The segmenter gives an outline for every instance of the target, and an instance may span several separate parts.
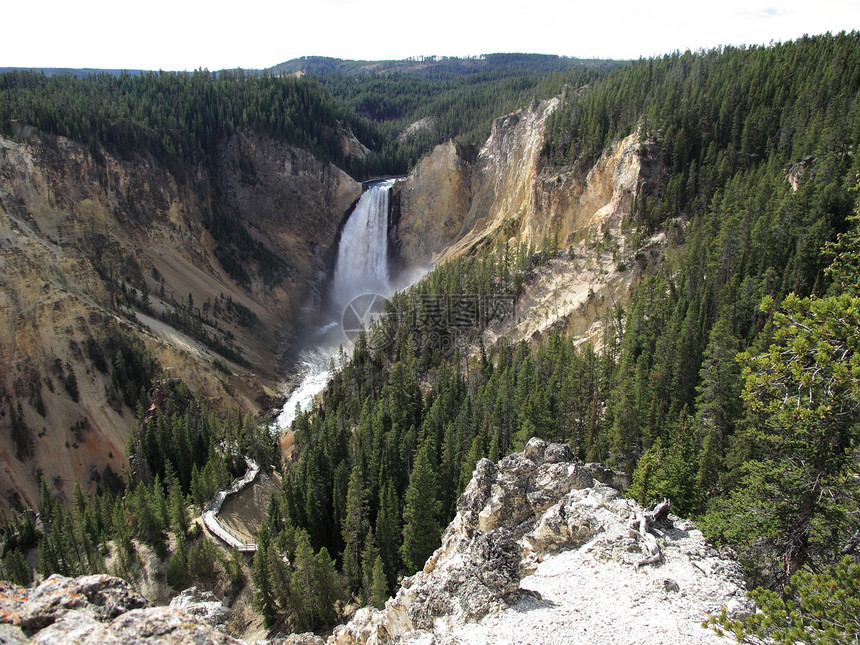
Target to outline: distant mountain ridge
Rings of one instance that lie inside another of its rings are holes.
[[[136,69],[119,69],[83,68],[40,67],[0,67],[0,74],[15,71],[30,71],[41,72],[47,76],[62,75],[69,75],[81,78],[101,74],[105,74],[114,76],[118,76],[124,73],[129,75],[136,76],[144,73],[148,70]]]
[[[585,59],[553,55],[517,53],[495,53],[474,57],[420,56],[397,60],[367,60],[345,59],[322,56],[304,56],[286,61],[264,69],[243,69],[244,73],[254,75],[266,73],[283,74],[294,74],[299,73],[320,76],[336,73],[351,75],[379,73],[401,73],[439,77],[452,77],[475,73],[494,71],[512,72],[525,71],[542,73],[566,71],[575,66],[608,69],[628,62],[623,60],[601,59]],[[127,74],[134,76],[157,70],[113,68],[86,68],[19,66],[0,67],[0,74],[13,71],[37,71],[49,76],[69,75],[81,78],[101,74],[116,76]],[[214,73],[234,72],[242,68],[215,69]]]
[[[355,75],[379,73],[399,73],[438,77],[453,77],[468,74],[488,72],[510,72],[525,71],[542,73],[566,71],[573,67],[583,66],[606,69],[627,63],[623,61],[604,59],[586,59],[540,54],[508,53],[496,53],[473,57],[455,57],[437,56],[417,57],[401,60],[372,61],[343,59],[320,56],[307,56],[283,62],[265,70],[278,74],[289,74],[300,73],[322,76],[337,73],[348,75]]]

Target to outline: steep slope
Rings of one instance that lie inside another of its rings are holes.
[[[641,564],[648,552],[631,524],[643,510],[613,487],[615,474],[596,464],[583,464],[563,445],[531,439],[522,453],[514,453],[496,464],[482,459],[457,506],[457,515],[444,533],[441,546],[427,561],[422,572],[404,580],[395,597],[388,600],[384,609],[362,608],[348,625],[337,628],[329,641],[341,645],[423,642],[470,643],[591,643],[595,645],[656,642],[717,643],[725,640],[699,627],[703,618],[727,605],[732,615],[748,615],[753,606],[744,593],[745,583],[740,565],[711,548],[691,522],[671,516],[654,530],[662,552],[659,564]]]
[[[566,169],[543,168],[541,158],[547,117],[557,108],[558,99],[542,102],[534,102],[527,108],[494,120],[491,135],[471,164],[462,150],[453,143],[438,146],[395,191],[399,207],[397,231],[401,255],[411,262],[437,262],[461,253],[468,253],[480,246],[514,238],[539,246],[546,236],[555,235],[562,246],[576,233],[588,228],[599,230],[611,216],[625,213],[629,208],[629,202],[652,169],[638,154],[635,136],[628,137],[605,152],[584,179]]]
[[[430,156],[424,159],[395,193],[400,209],[397,231],[402,256],[412,262],[435,262],[472,249],[481,243],[488,243],[501,234],[504,224],[510,224],[505,231],[508,235],[523,232],[522,220],[528,218],[546,119],[558,102],[553,100],[542,103],[534,103],[528,108],[495,120],[492,127],[492,134],[481,149],[474,163],[468,163],[458,147],[452,144],[438,146]]]
[[[181,181],[149,158],[137,155],[125,159],[29,128],[19,142],[0,138],[0,399],[0,432],[14,441],[0,441],[0,504],[36,505],[39,474],[45,475],[61,494],[69,494],[74,481],[95,486],[107,466],[118,473],[124,465],[125,440],[132,425],[140,391],[160,368],[167,368],[209,398],[255,412],[271,398],[279,379],[278,351],[325,262],[345,211],[360,194],[362,186],[331,165],[319,162],[306,152],[257,137],[238,135],[221,146],[218,178],[199,171]],[[226,221],[257,239],[257,246],[277,269],[270,277],[261,270],[262,257],[237,257],[228,241],[213,239],[213,232]],[[255,169],[256,178],[247,178],[247,169]]]
[[[437,147],[395,188],[394,213],[398,251],[403,264],[427,266],[501,244],[520,242],[541,250],[568,248],[567,256],[559,256],[537,273],[518,302],[513,328],[510,320],[495,324],[484,337],[489,346],[504,334],[514,341],[531,338],[559,325],[578,336],[595,338],[599,330],[591,327],[605,312],[628,298],[647,264],[661,260],[666,237],[658,235],[630,248],[623,226],[636,197],[662,170],[650,157],[641,155],[637,135],[631,135],[609,147],[585,175],[568,167],[546,166],[542,157],[547,119],[559,105],[555,98],[494,120],[491,135],[472,162],[454,141]]]

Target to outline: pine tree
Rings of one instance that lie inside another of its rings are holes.
[[[329,627],[333,626],[337,621],[336,603],[342,599],[342,590],[333,559],[329,555],[327,550],[323,546],[313,558],[313,603],[315,607],[315,620],[314,629]]]
[[[184,538],[178,534],[176,549],[169,561],[166,572],[166,580],[169,585],[175,589],[180,590],[185,588],[189,580],[188,560],[186,547]]]
[[[780,471],[778,489],[802,491],[782,527],[788,577],[801,568],[808,557],[812,526],[818,512],[830,517],[831,530],[839,530],[845,521],[838,504],[832,509],[826,500],[837,500],[857,489],[851,482],[856,480],[857,465],[850,447],[860,443],[860,429],[856,421],[860,405],[860,334],[860,298],[845,295],[838,298],[808,299],[787,298],[780,313],[774,315],[775,342],[766,353],[750,359],[744,371],[745,382],[744,399],[764,420],[765,436],[757,435],[772,452],[762,462]]]
[[[147,544],[154,547],[158,544],[164,545],[164,537],[162,533],[162,528],[158,518],[150,502],[150,496],[144,484],[139,482],[132,495],[132,510],[135,521],[136,531],[139,538]]]
[[[756,456],[742,466],[743,479],[722,506],[712,512],[708,520],[712,531],[750,549],[750,542],[765,538],[777,548],[768,555],[778,559],[784,584],[812,558],[825,559],[842,550],[850,535],[858,530],[856,519],[851,514],[852,501],[860,496],[854,452],[860,440],[860,428],[856,421],[860,406],[860,335],[860,297],[799,298],[791,293],[777,310],[769,297],[763,301],[763,309],[773,312],[774,340],[766,352],[741,354],[744,384],[743,397],[753,416],[753,423],[743,429],[743,438],[756,448]],[[757,566],[768,562],[760,554],[755,556]]]
[[[292,610],[291,625],[295,632],[303,632],[313,630],[317,623],[317,606],[314,595],[314,557],[308,536],[305,531],[300,531],[297,540],[293,563],[293,571],[290,584],[291,594],[291,600],[290,605]]]
[[[392,482],[388,481],[380,490],[380,495],[375,532],[377,543],[387,577],[389,589],[393,586],[400,568],[400,562],[398,554],[398,547],[401,535],[398,504]]]
[[[833,259],[826,271],[833,281],[835,290],[840,293],[856,296],[860,296],[860,277],[857,272],[860,265],[860,199],[858,199],[857,205],[852,215],[847,218],[847,223],[851,226],[847,232],[839,234],[836,242],[826,244],[825,253]],[[860,181],[858,181],[855,191],[860,191]]]
[[[697,438],[690,427],[686,414],[682,413],[681,420],[674,422],[668,432],[665,447],[659,437],[649,450],[641,457],[633,474],[632,482],[628,493],[644,506],[667,497],[671,501],[672,507],[680,516],[689,517],[701,512],[704,502],[698,479]]]
[[[199,539],[189,549],[188,558],[189,566],[189,570],[194,576],[196,580],[210,584],[215,581],[218,574],[217,564],[218,560],[218,555],[212,542],[208,539]]]
[[[363,541],[369,528],[369,523],[365,507],[364,492],[364,485],[360,467],[356,464],[350,475],[346,503],[346,510],[342,524],[342,534],[345,545],[343,560],[343,571],[346,576],[350,591],[355,590],[361,586],[361,552]]]
[[[463,460],[459,476],[459,481],[458,492],[463,492],[471,480],[477,462],[484,457],[484,447],[482,437],[478,434],[473,440],[469,450]]]
[[[190,520],[185,498],[182,493],[179,481],[173,478],[169,488],[169,497],[168,501],[170,521],[170,525],[175,533],[186,538],[190,524]]]
[[[367,534],[361,556],[362,566],[362,582],[363,596],[366,600],[371,589],[373,577],[373,567],[376,560],[379,556],[379,550],[376,545],[374,534],[371,529]]]
[[[270,537],[268,523],[264,521],[257,536],[257,549],[254,553],[251,576],[255,588],[254,599],[254,606],[263,616],[266,626],[270,626],[277,616],[277,607],[275,599],[275,593],[272,587],[272,579],[269,562]]]
[[[743,620],[729,619],[725,608],[719,616],[712,616],[707,624],[720,635],[731,634],[738,642],[753,645],[796,645],[800,643],[833,645],[858,642],[860,638],[860,565],[853,564],[848,557],[816,574],[799,570],[791,579],[793,598],[788,600],[773,592],[759,588],[751,591],[750,595],[758,610]]]
[[[29,585],[33,580],[32,572],[21,549],[15,548],[8,551],[3,558],[3,566],[4,578],[16,584],[24,586]]]
[[[706,350],[700,373],[700,384],[697,389],[695,426],[700,437],[702,446],[699,465],[699,480],[705,490],[712,489],[717,485],[720,473],[724,470],[724,460],[730,438],[733,433],[735,424],[740,415],[740,369],[735,359],[739,343],[731,332],[728,320],[721,317],[711,330],[710,340]]]
[[[406,568],[410,571],[416,571],[423,568],[425,562],[439,544],[440,536],[439,514],[441,509],[441,503],[438,497],[438,481],[435,472],[430,442],[425,441],[418,452],[405,497],[403,538],[401,553]]]
[[[201,510],[206,508],[210,500],[203,476],[195,462],[191,469],[190,488],[192,498],[196,506]]]
[[[383,563],[381,557],[377,555],[372,568],[371,581],[368,602],[371,605],[381,610],[389,596],[389,589]]]
[[[246,581],[245,574],[240,553],[236,547],[231,548],[230,558],[226,565],[228,575],[230,579],[232,596],[235,597],[244,586]]]

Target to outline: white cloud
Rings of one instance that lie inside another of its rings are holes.
[[[324,55],[343,58],[384,59],[433,54],[468,55],[496,52],[535,52],[587,57],[634,58],[687,49],[697,50],[723,44],[761,44],[792,39],[803,35],[860,28],[860,10],[855,0],[819,0],[815,3],[795,0],[729,0],[718,4],[675,0],[595,2],[591,0],[537,0],[531,1],[443,0],[433,3],[377,3],[372,6],[357,0],[280,1],[156,0],[145,3],[130,2],[35,0],[29,3],[10,3],[4,10],[4,33],[0,43],[0,66],[31,66],[178,69],[270,66],[301,55]]]

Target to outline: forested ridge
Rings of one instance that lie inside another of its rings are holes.
[[[181,178],[191,167],[213,163],[219,143],[236,132],[252,131],[307,149],[360,179],[377,175],[405,173],[431,147],[452,137],[476,146],[486,138],[493,117],[518,108],[535,96],[547,98],[561,91],[563,71],[572,69],[577,82],[585,82],[620,63],[510,55],[496,55],[478,66],[443,61],[416,69],[382,69],[356,76],[350,72],[347,60],[336,66],[310,64],[307,76],[298,79],[278,67],[261,72],[240,70],[79,74],[47,74],[19,69],[0,74],[0,133],[11,137],[13,119],[36,127],[40,130],[88,143],[96,153],[100,145],[119,155],[149,154]],[[436,120],[430,131],[399,141],[396,134],[411,123],[429,115]],[[346,154],[341,138],[353,135],[369,150],[366,159]]]
[[[350,131],[372,150],[379,150],[382,142],[372,125],[335,101],[314,82],[290,77],[246,75],[242,72],[215,74],[200,69],[192,73],[150,72],[139,74],[100,74],[83,77],[64,75],[48,76],[37,72],[15,71],[0,75],[0,132],[9,137],[12,133],[11,120],[18,120],[42,130],[90,144],[95,152],[100,144],[120,156],[147,154],[164,164],[180,178],[192,167],[211,162],[221,141],[236,131],[251,130],[302,147],[357,174],[363,172],[362,164],[345,156],[341,142],[341,133]]]
[[[452,139],[475,151],[489,136],[492,119],[521,108],[534,98],[545,99],[559,94],[565,85],[580,87],[626,63],[622,61],[587,60],[525,54],[490,54],[476,59],[436,58],[396,61],[367,62],[320,58],[303,58],[276,66],[273,71],[301,72],[318,81],[332,96],[350,106],[355,112],[377,124],[387,140],[385,158],[394,158],[400,167],[407,169],[436,144]],[[424,127],[404,136],[407,127],[424,119],[430,120]]]
[[[828,584],[857,589],[857,549],[860,546],[860,488],[856,455],[860,438],[860,36],[855,33],[812,37],[768,47],[728,48],[638,61],[607,71],[574,70],[545,82],[569,86],[559,109],[549,121],[543,165],[585,172],[607,145],[633,132],[639,132],[640,152],[665,170],[654,183],[642,187],[625,230],[630,258],[645,267],[645,278],[625,306],[606,316],[603,341],[596,347],[554,332],[541,344],[482,346],[480,331],[494,316],[504,316],[538,265],[567,250],[563,241],[532,248],[511,239],[439,267],[409,292],[392,298],[391,315],[361,337],[314,409],[296,418],[296,459],[282,465],[282,490],[274,497],[258,540],[251,575],[259,609],[270,625],[284,619],[299,630],[325,627],[337,619],[331,604],[351,593],[379,606],[402,575],[414,573],[438,544],[441,532],[480,457],[495,459],[521,448],[531,435],[566,443],[581,459],[600,461],[630,473],[632,495],[644,503],[668,497],[677,513],[695,518],[710,538],[735,550],[771,612],[792,612],[791,594],[809,593],[811,598]],[[165,539],[161,531],[184,524],[170,509],[170,490],[196,501],[205,468],[223,474],[236,447],[256,446],[265,465],[279,465],[253,424],[231,421],[200,444],[190,464],[156,467],[154,483],[129,486],[127,519],[92,542],[102,554],[125,544],[118,525],[149,544]],[[50,544],[67,558],[82,540],[88,505],[77,503],[60,522],[78,541],[43,533],[17,519],[7,525],[3,556],[6,576],[24,579],[22,544]],[[139,435],[132,448],[157,465],[165,443],[194,405],[151,417],[141,407]],[[846,642],[855,627],[843,614],[824,626],[789,620],[789,639],[831,630],[831,642]],[[672,247],[658,267],[636,252],[642,239],[664,231]],[[758,643],[773,625],[738,624],[723,618],[722,626]],[[439,308],[476,307],[457,327],[437,325]],[[360,103],[361,79],[337,78],[327,87]],[[158,532],[138,518],[149,494],[150,507],[162,510]],[[372,98],[405,81],[371,77]],[[393,119],[415,108],[406,100],[377,117]],[[820,610],[812,600],[803,609],[809,616]]]
[[[625,63],[621,61],[602,59],[583,59],[552,55],[515,53],[495,53],[469,57],[417,56],[402,60],[367,61],[361,60],[349,60],[319,56],[308,56],[284,62],[266,70],[278,74],[292,74],[299,73],[317,76],[332,74],[341,74],[353,76],[366,76],[408,74],[429,79],[447,80],[480,72],[516,72],[547,73],[568,70],[573,67],[612,68]]]

